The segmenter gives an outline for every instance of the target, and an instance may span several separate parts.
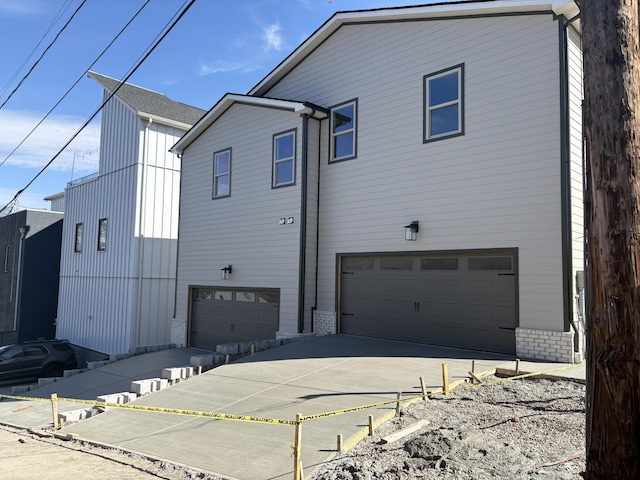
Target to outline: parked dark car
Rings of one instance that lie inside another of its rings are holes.
[[[24,378],[55,377],[63,375],[64,370],[77,368],[76,354],[67,340],[49,340],[45,341],[35,341],[12,345],[0,346],[0,381]]]

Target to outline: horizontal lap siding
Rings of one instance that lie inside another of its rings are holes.
[[[550,14],[526,16],[343,26],[266,95],[271,97],[309,100],[326,107],[358,97],[358,159],[328,165],[326,150],[321,161],[319,310],[335,310],[335,253],[370,251],[417,251],[513,247],[519,247],[520,327],[563,330],[561,260],[559,54],[557,23]],[[461,63],[465,65],[465,136],[422,144],[423,76]],[[402,226],[413,220],[421,221],[417,242],[404,242]],[[547,266],[545,273],[537,274],[536,266]]]
[[[188,285],[270,288],[280,288],[280,330],[297,331],[297,309],[301,190],[301,147],[302,135],[300,115],[271,109],[234,105],[184,152],[182,159],[181,210],[179,234],[179,256],[176,304],[176,318],[187,319]],[[271,189],[273,135],[297,127],[296,186]],[[213,152],[232,147],[231,180],[231,197],[212,200]],[[221,281],[220,269],[230,264],[234,267],[230,280]],[[281,217],[294,217],[296,223],[289,225],[278,225]]]

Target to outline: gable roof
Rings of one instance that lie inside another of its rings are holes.
[[[345,25],[385,22],[451,18],[487,15],[505,15],[521,13],[542,13],[547,12],[565,16],[571,20],[579,14],[579,9],[574,0],[550,0],[546,1],[534,0],[475,0],[411,6],[337,12],[320,27],[254,87],[250,90],[249,95],[263,96],[276,84],[341,27]]]
[[[269,108],[301,114],[306,114],[321,119],[327,117],[328,111],[324,108],[311,103],[269,98],[228,93],[223,97],[169,150],[173,153],[182,153],[185,149],[234,104],[239,104],[248,105],[256,107]]]
[[[162,123],[169,124],[187,129],[197,122],[206,111],[183,103],[173,101],[164,95],[129,83],[123,83],[119,80],[94,72],[88,71],[88,77],[94,79],[108,92],[112,93],[120,86],[115,95],[132,108],[141,117],[151,118]]]

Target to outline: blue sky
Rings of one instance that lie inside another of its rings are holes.
[[[172,99],[205,109],[211,108],[226,92],[245,93],[337,11],[430,3],[435,1],[385,0],[197,0],[172,31],[129,80],[129,82],[164,94]],[[4,206],[62,147],[100,104],[103,90],[83,73],[146,0],[87,0],[39,63],[0,111],[0,208]],[[0,8],[0,105],[4,102],[83,0],[1,0]],[[150,0],[139,16],[91,70],[119,79],[123,78],[183,4],[185,0]],[[98,167],[99,116],[18,199],[19,207],[50,208],[42,197],[63,191],[68,181],[96,172]],[[15,152],[11,153],[65,93],[81,77],[80,82],[55,110]]]

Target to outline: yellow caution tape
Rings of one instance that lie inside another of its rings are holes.
[[[138,405],[130,404],[122,404],[94,401],[68,398],[58,397],[57,402],[64,402],[82,404],[104,407],[162,413],[191,416],[246,422],[285,425],[296,425],[296,420],[288,420],[249,416],[190,410]],[[50,402],[51,399],[28,397],[24,397],[0,394],[0,398],[6,398],[18,400],[37,401],[43,401]]]

